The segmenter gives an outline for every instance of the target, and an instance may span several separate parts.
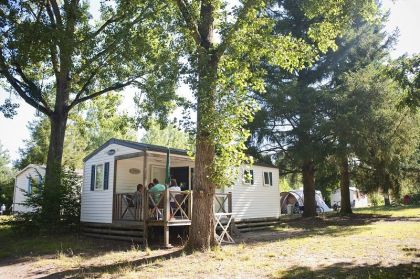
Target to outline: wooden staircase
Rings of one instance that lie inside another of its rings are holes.
[[[81,232],[82,230],[83,235],[96,238],[116,240],[127,241],[138,243],[144,243],[144,225],[141,223],[128,223],[115,223],[111,224],[95,223],[82,223]]]

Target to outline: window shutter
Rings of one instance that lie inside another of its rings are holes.
[[[251,185],[254,185],[254,174],[253,170],[250,170],[251,180]]]
[[[90,190],[93,191],[94,191],[95,183],[95,165],[92,165],[91,170],[91,185]]]
[[[270,186],[273,186],[272,176],[272,172],[269,172],[269,178]]]
[[[32,192],[32,179],[29,175],[28,180],[28,189],[27,191],[30,195]]]
[[[106,162],[104,168],[104,190],[107,190],[108,189],[109,179],[109,162]]]

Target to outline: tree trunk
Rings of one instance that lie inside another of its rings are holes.
[[[215,3],[211,1],[202,1],[200,9],[200,19],[198,28],[200,36],[200,46],[197,47],[198,61],[198,79],[197,102],[197,128],[196,145],[193,210],[189,239],[187,246],[188,249],[205,251],[215,244],[214,231],[214,217],[213,204],[216,185],[211,180],[212,172],[215,156],[215,144],[213,135],[214,129],[217,125],[214,120],[215,110],[217,74],[219,58],[214,52],[214,27]]]
[[[200,71],[199,82],[197,116],[197,125],[196,148],[195,165],[193,213],[188,246],[192,250],[199,250],[203,251],[208,249],[215,244],[214,233],[214,220],[213,203],[216,185],[211,182],[211,172],[215,157],[215,148],[210,131],[215,124],[211,117],[215,112],[215,75],[217,71],[217,63],[214,61],[208,61],[208,55],[202,55],[200,59]]]
[[[314,178],[315,170],[313,161],[305,161],[302,168],[303,182],[304,204],[304,209],[303,216],[306,217],[312,217],[316,216],[316,212],[315,191],[315,183]]]
[[[62,161],[64,142],[66,126],[68,114],[65,110],[60,113],[54,112],[50,118],[51,128],[50,135],[50,139],[46,169],[44,191],[44,197],[42,206],[42,210],[44,221],[52,227],[59,221],[60,217],[60,193]]]
[[[350,188],[349,190],[350,182],[349,168],[348,159],[346,155],[342,160],[341,165],[340,180],[341,202],[341,206],[340,213],[345,214],[352,214],[352,211],[350,197]]]
[[[390,206],[391,204],[389,195],[389,191],[387,189],[385,192],[385,189],[383,194],[384,200],[385,207],[386,206]]]

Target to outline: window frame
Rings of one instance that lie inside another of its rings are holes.
[[[273,185],[273,172],[271,171],[263,171],[263,185],[267,187],[272,187]],[[267,173],[268,183],[266,183],[266,182],[266,175]]]
[[[95,164],[95,178],[94,187],[94,191],[104,191],[105,173],[105,164],[103,163],[99,164]],[[99,188],[97,186],[98,182],[98,178],[102,179],[101,180],[102,183],[101,188]],[[102,167],[102,173],[99,177],[98,172],[98,167]]]
[[[254,170],[252,169],[244,169],[242,175],[242,183],[246,185],[255,185],[255,177]],[[247,181],[246,177],[247,173],[250,173],[251,174],[251,178],[250,181]]]

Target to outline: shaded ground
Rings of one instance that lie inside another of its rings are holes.
[[[18,242],[5,244],[9,247],[21,247],[18,252],[10,254],[2,260],[0,251],[0,278],[7,278],[420,278],[420,207],[398,207],[390,209],[385,208],[361,210],[353,217],[343,217],[332,215],[316,218],[289,220],[274,230],[246,233],[236,238],[237,244],[225,246],[210,252],[185,255],[179,247],[169,250],[147,250],[120,242],[102,241],[64,236],[66,243],[61,250],[59,245],[60,239],[50,239],[50,244],[58,249],[48,251],[47,247],[41,251],[36,247],[30,251]],[[2,237],[8,229],[0,225],[0,246],[4,244]]]

